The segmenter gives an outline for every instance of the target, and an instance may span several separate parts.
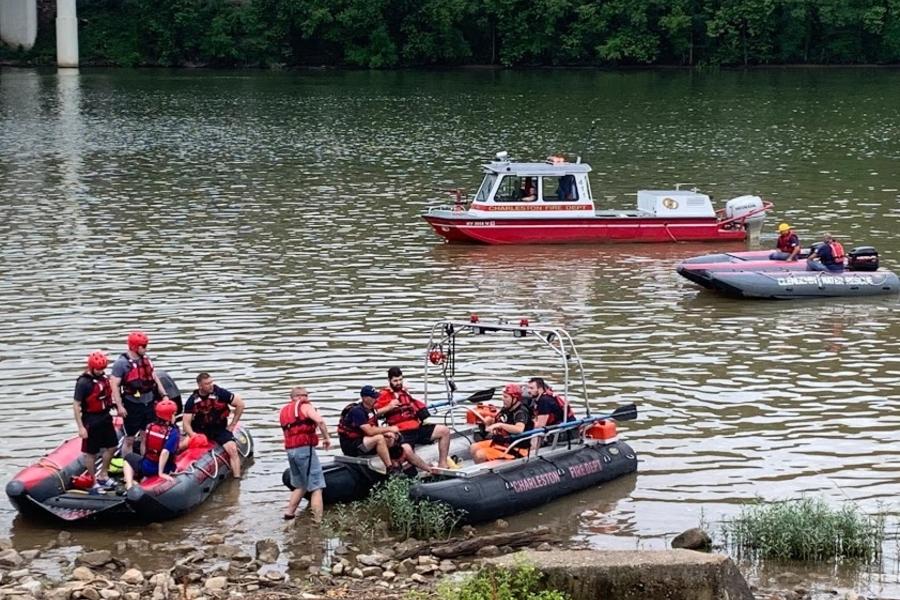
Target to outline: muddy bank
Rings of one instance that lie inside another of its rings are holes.
[[[0,598],[22,598],[112,600],[230,598],[306,598],[405,598],[413,589],[432,597],[439,581],[474,574],[488,559],[513,553],[517,547],[528,546],[530,559],[538,565],[565,561],[566,549],[544,532],[530,545],[501,531],[486,541],[513,540],[512,545],[483,544],[470,528],[449,543],[382,540],[367,550],[351,544],[319,547],[295,545],[287,548],[269,537],[250,544],[234,544],[220,534],[207,535],[193,544],[180,541],[151,543],[140,536],[117,542],[114,550],[89,548],[72,544],[72,536],[65,531],[39,549],[15,550],[8,540],[0,540]],[[810,590],[797,585],[787,589],[761,589],[750,587],[754,600],[817,600],[821,598],[861,600],[869,598],[844,590]]]

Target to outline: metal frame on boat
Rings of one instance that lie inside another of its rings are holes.
[[[526,318],[514,324],[507,321],[483,322],[474,315],[468,322],[450,320],[437,323],[432,328],[425,365],[425,392],[428,399],[429,370],[439,365],[443,382],[442,399],[429,405],[446,413],[445,419],[454,430],[458,430],[457,419],[460,410],[479,414],[473,408],[456,400],[456,341],[461,336],[479,337],[494,332],[511,334],[516,339],[533,339],[553,353],[560,361],[563,390],[563,414],[567,414],[572,379],[580,381],[585,417],[548,427],[536,428],[510,437],[509,449],[523,448],[526,454],[520,458],[490,461],[454,469],[437,469],[434,480],[420,482],[411,489],[412,498],[442,501],[462,511],[462,520],[477,522],[513,513],[546,503],[558,497],[635,471],[637,459],[632,449],[616,438],[615,433],[596,439],[585,434],[588,429],[599,421],[631,420],[637,417],[635,405],[620,407],[608,415],[592,416],[583,365],[572,337],[562,328],[531,325]],[[462,456],[469,458],[468,448],[462,450]]]

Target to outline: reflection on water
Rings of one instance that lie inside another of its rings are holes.
[[[640,457],[639,475],[514,519],[511,526],[524,528],[549,519],[576,542],[619,547],[660,547],[684,528],[733,515],[742,500],[823,494],[836,503],[849,498],[870,511],[900,493],[897,402],[900,377],[897,298],[767,303],[728,301],[703,292],[676,276],[672,266],[686,256],[714,251],[711,245],[672,245],[488,248],[444,245],[417,216],[426,205],[445,201],[430,189],[478,184],[478,164],[502,148],[523,159],[571,149],[591,164],[594,193],[613,209],[633,206],[635,190],[690,181],[719,199],[754,192],[777,204],[769,226],[787,219],[807,242],[828,228],[850,245],[875,244],[889,269],[898,260],[900,73],[884,70],[803,70],[705,74],[676,72],[253,73],[81,70],[80,74],[0,69],[0,415],[13,426],[0,440],[0,476],[4,481],[74,431],[71,421],[71,389],[86,354],[96,348],[119,354],[128,331],[139,327],[151,333],[151,355],[187,390],[196,373],[205,369],[248,401],[247,419],[259,453],[246,481],[226,484],[202,509],[174,522],[167,532],[192,537],[227,528],[297,541],[280,520],[282,453],[276,411],[293,385],[303,382],[331,421],[363,384],[384,385],[388,366],[404,366],[414,392],[421,393],[423,356],[430,323],[443,317],[522,317],[567,328],[579,345],[594,410],[636,400],[642,416],[621,429]],[[550,370],[538,352],[469,344],[461,358],[461,391]],[[16,518],[9,504],[0,504],[0,521],[21,548],[41,543],[55,533]],[[111,529],[75,531],[79,544],[112,544]],[[897,592],[895,572],[877,584]],[[599,126],[590,140],[585,131],[594,118]]]

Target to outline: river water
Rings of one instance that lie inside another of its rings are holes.
[[[0,72],[0,358],[0,477],[4,482],[74,432],[70,406],[73,385],[88,351],[122,352],[127,331],[140,327],[151,335],[150,355],[188,391],[194,374],[205,369],[249,403],[245,419],[256,439],[256,459],[243,482],[226,482],[217,495],[193,514],[166,525],[167,538],[231,529],[237,541],[265,535],[296,542],[303,532],[285,533],[280,515],[287,493],[279,484],[284,458],[276,414],[292,385],[305,384],[331,421],[363,383],[383,384],[388,366],[404,366],[413,392],[421,393],[423,356],[430,324],[445,317],[520,317],[567,328],[580,348],[595,411],[635,400],[642,416],[620,429],[641,457],[638,475],[511,519],[514,529],[548,522],[573,542],[601,548],[662,548],[679,532],[703,521],[715,529],[747,500],[824,495],[834,506],[850,499],[866,510],[897,514],[900,468],[900,314],[896,298],[775,303],[737,302],[703,294],[673,272],[679,258],[714,250],[710,245],[511,247],[448,246],[417,215],[428,205],[447,201],[436,189],[460,186],[472,192],[480,180],[479,165],[501,149],[520,159],[540,159],[553,152],[579,154],[593,166],[592,188],[603,206],[633,207],[635,190],[689,182],[721,200],[754,192],[777,205],[766,229],[788,220],[806,242],[830,229],[845,245],[874,244],[889,268],[900,259],[900,71],[864,69],[791,69],[704,73],[676,71],[603,72],[593,71],[310,72],[292,73],[83,70],[79,73],[7,69]],[[471,391],[548,369],[539,354],[512,347],[467,347],[460,357],[460,389]],[[890,540],[880,570],[843,573],[842,583],[864,591],[899,596],[896,543]],[[24,520],[0,501],[0,534],[25,549],[51,540],[56,530]],[[121,530],[76,530],[79,543],[111,547]],[[830,567],[807,575],[829,586]]]

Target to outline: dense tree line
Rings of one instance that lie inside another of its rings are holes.
[[[373,68],[431,65],[483,64],[516,65],[744,65],[799,63],[838,64],[900,62],[900,0],[82,0],[79,4],[82,61],[128,65],[336,65]]]

